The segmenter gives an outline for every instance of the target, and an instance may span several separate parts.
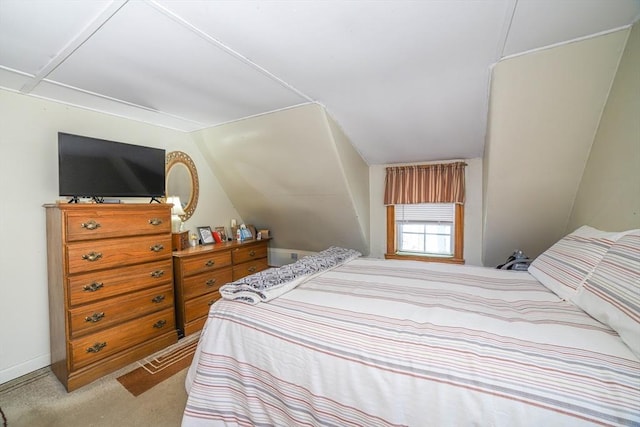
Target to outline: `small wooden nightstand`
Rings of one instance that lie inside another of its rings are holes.
[[[184,231],[177,233],[172,233],[172,251],[178,251],[186,249],[189,247],[189,231]]]

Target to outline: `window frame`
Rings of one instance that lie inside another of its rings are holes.
[[[396,259],[413,260],[427,262],[434,262],[460,264],[464,264],[463,250],[464,242],[464,205],[460,203],[454,203],[455,209],[454,216],[455,220],[454,227],[454,252],[453,256],[435,256],[398,253],[397,246],[397,242],[395,216],[395,205],[386,205],[386,211],[387,219],[386,223],[387,233],[387,251],[385,254],[385,259]]]

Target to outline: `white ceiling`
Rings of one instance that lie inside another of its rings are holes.
[[[367,162],[373,164],[481,157],[483,152],[491,66],[503,57],[629,25],[640,15],[640,0],[486,0],[362,1],[330,0],[317,1],[95,0],[0,0],[0,87],[184,131],[198,130],[247,117],[311,102],[322,104],[340,125]]]

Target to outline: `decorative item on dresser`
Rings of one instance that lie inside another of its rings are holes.
[[[106,374],[132,363],[177,341],[172,273],[170,206],[165,204],[51,204],[46,205],[49,297],[52,370],[69,392]]]
[[[171,196],[166,199],[166,203],[172,204],[171,213],[171,228],[173,233],[178,233],[182,232],[183,222],[183,218],[185,215],[179,196]]]
[[[172,249],[173,251],[186,249],[190,246],[189,241],[189,230],[176,233],[172,233]]]
[[[187,336],[202,329],[207,317],[209,307],[221,297],[218,291],[221,286],[227,283],[268,268],[268,249],[269,239],[240,242],[235,241],[191,248],[181,251],[173,251],[176,303],[176,320],[181,335]]]

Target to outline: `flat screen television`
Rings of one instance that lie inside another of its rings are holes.
[[[89,197],[99,202],[107,198],[132,197],[151,197],[152,201],[158,197],[163,197],[165,193],[165,151],[166,150],[58,132],[59,196],[72,196],[72,201],[76,201],[81,197]]]

